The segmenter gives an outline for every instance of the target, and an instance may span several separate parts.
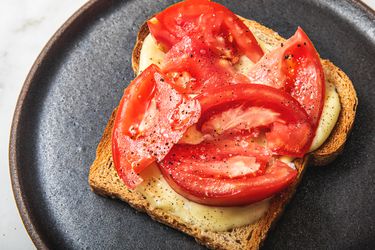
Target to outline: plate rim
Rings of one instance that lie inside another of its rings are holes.
[[[9,169],[12,188],[18,211],[27,232],[33,243],[37,249],[48,249],[48,247],[44,240],[42,239],[41,234],[34,224],[34,219],[28,211],[29,206],[23,191],[22,183],[20,182],[19,175],[21,168],[17,162],[19,147],[18,142],[17,144],[20,119],[23,109],[25,100],[28,94],[33,81],[38,72],[41,65],[53,52],[59,40],[64,37],[67,33],[75,24],[80,22],[81,17],[99,6],[101,0],[89,0],[77,10],[61,25],[44,46],[34,62],[24,82],[17,100],[11,126],[9,146]]]
[[[43,48],[34,62],[24,82],[17,100],[11,126],[9,145],[9,170],[13,194],[17,207],[19,213],[25,228],[29,236],[37,249],[49,249],[46,243],[42,238],[40,233],[34,224],[34,219],[29,212],[29,206],[23,191],[23,186],[20,182],[19,175],[21,168],[17,162],[19,147],[17,141],[19,137],[18,133],[20,118],[22,114],[25,100],[29,92],[31,85],[38,73],[40,67],[53,51],[60,39],[62,39],[72,27],[80,22],[82,17],[99,6],[104,1],[98,0],[89,0],[70,16],[52,36]],[[356,8],[364,12],[368,16],[375,17],[375,10],[360,0],[346,0]]]

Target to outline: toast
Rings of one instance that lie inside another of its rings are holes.
[[[272,198],[267,212],[255,223],[233,229],[229,231],[221,232],[206,231],[184,222],[179,218],[162,210],[152,208],[141,194],[127,189],[118,176],[112,160],[111,143],[111,134],[116,112],[116,109],[113,111],[97,149],[96,154],[96,158],[90,169],[89,178],[89,184],[93,191],[98,194],[125,201],[138,210],[146,213],[155,220],[193,236],[199,243],[213,249],[258,249],[266,237],[268,232],[272,227],[281,215],[286,205],[292,197],[308,165],[318,166],[322,166],[326,165],[335,159],[342,151],[346,140],[353,125],[357,104],[357,100],[356,93],[351,81],[345,73],[329,61],[321,59],[326,80],[335,86],[340,98],[341,110],[338,120],[334,128],[329,137],[319,149],[307,155],[302,159],[296,159],[294,162],[298,171],[298,175],[295,182],[286,189]],[[266,44],[266,50],[270,50],[286,40],[270,29],[254,21],[244,20],[244,22],[250,29],[257,38]],[[135,74],[138,74],[140,53],[144,39],[150,33],[146,23],[141,26],[133,52],[132,57],[132,64]]]

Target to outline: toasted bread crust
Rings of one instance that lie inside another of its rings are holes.
[[[139,70],[139,63],[142,46],[143,46],[143,42],[148,34],[150,33],[147,24],[147,22],[144,22],[141,26],[139,30],[134,48],[132,54],[132,67],[135,74],[138,74]]]
[[[149,214],[153,219],[193,236],[198,242],[210,248],[217,249],[258,249],[266,237],[269,230],[270,230],[282,213],[286,205],[293,196],[305,170],[309,164],[320,166],[327,164],[336,158],[342,151],[344,144],[353,125],[357,104],[357,99],[355,91],[351,81],[342,71],[327,60],[322,60],[323,67],[326,79],[335,85],[340,98],[341,106],[342,106],[338,121],[330,136],[324,144],[317,150],[308,155],[303,159],[299,159],[295,161],[298,172],[297,180],[285,190],[271,199],[271,203],[268,210],[263,217],[255,223],[224,232],[205,231],[191,225],[185,223],[179,218],[160,209],[154,209],[149,204],[139,193],[128,190],[119,178],[113,166],[111,147],[111,133],[114,121],[116,109],[112,114],[97,149],[96,158],[90,169],[89,178],[89,183],[93,191],[101,195],[120,199],[127,202],[132,206],[138,210]],[[275,32],[254,21],[244,20],[245,23],[259,39],[271,47],[279,46],[285,39],[281,37]],[[139,59],[143,41],[149,32],[146,23],[141,26],[133,52],[132,59],[133,70],[137,74],[139,67]]]

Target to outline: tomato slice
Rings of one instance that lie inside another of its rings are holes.
[[[295,34],[278,48],[265,55],[258,63],[254,65],[249,74],[251,82],[270,86],[284,90],[297,100],[306,111],[311,118],[314,131],[317,126],[321,115],[324,103],[325,87],[324,73],[322,67],[319,56],[312,43],[302,29],[299,27]]]
[[[163,71],[174,80],[174,87],[183,93],[192,94],[199,94],[211,89],[228,85],[240,83],[250,83],[248,79],[245,75],[236,72],[230,62],[224,59],[219,58],[205,43],[200,40],[195,40],[189,37],[184,37],[181,41],[172,47],[165,56],[163,63]]]
[[[272,152],[265,147],[258,144],[249,136],[242,136],[235,139],[222,137],[222,138],[212,140],[208,140],[196,145],[182,144],[176,144],[164,160],[164,164],[172,165],[177,163],[178,167],[178,171],[182,171],[193,174],[198,174],[202,177],[227,178],[235,178],[249,175],[252,176],[256,176],[264,173],[265,168],[272,156]]]
[[[204,133],[219,134],[223,134],[228,133],[232,135],[239,131],[244,131],[253,132],[260,128],[265,132],[268,145],[273,152],[282,155],[287,155],[299,157],[303,156],[308,150],[313,138],[313,131],[310,122],[310,120],[305,111],[297,101],[288,94],[268,86],[255,84],[238,84],[226,87],[210,90],[197,97],[201,105],[201,117],[197,124],[197,129]]]
[[[221,166],[220,173],[238,173],[234,178],[228,174],[219,176],[214,174],[202,176],[200,172],[188,171],[183,168],[196,163],[193,161],[187,162],[183,161],[179,162],[176,157],[170,157],[171,153],[160,163],[160,169],[170,186],[178,193],[192,201],[203,204],[217,206],[231,206],[244,205],[265,199],[284,189],[294,181],[298,172],[282,162],[277,160],[265,170],[263,174],[258,173],[250,174],[254,167],[254,163],[250,162],[251,165],[247,165],[249,157],[243,156],[232,157],[231,159],[236,159],[232,162],[227,160],[225,164]],[[210,171],[213,163],[207,160],[206,165]],[[180,145],[176,145],[176,155],[178,154],[177,150],[181,150]],[[237,172],[242,170],[245,174]],[[201,170],[206,172],[204,168],[200,168]],[[179,155],[178,159],[182,159]]]
[[[251,61],[256,62],[263,56],[263,52],[257,41],[252,33],[248,28],[235,14],[225,7],[217,3],[206,0],[187,0],[175,4],[166,9],[147,22],[150,31],[153,36],[167,51],[180,41],[186,36],[202,41],[222,57],[231,59],[238,58],[238,54],[245,54]]]
[[[175,191],[189,199],[202,204],[220,206],[230,206],[247,204],[265,199],[284,189],[294,181],[297,175],[297,171],[278,159],[277,155],[303,156],[307,151],[313,138],[312,133],[311,122],[306,112],[297,101],[288,94],[269,86],[254,84],[238,84],[210,90],[196,97],[201,106],[201,116],[195,127],[202,135],[204,141],[196,145],[186,144],[176,144],[158,166],[170,185]]]
[[[183,95],[173,89],[170,82],[157,66],[151,65],[128,86],[125,91],[119,106],[115,120],[112,136],[112,153],[115,166],[119,176],[129,188],[133,188],[143,180],[137,174],[156,160],[159,161],[165,157],[174,144],[178,142],[188,127],[197,122],[200,115],[200,106],[198,101],[188,99]]]

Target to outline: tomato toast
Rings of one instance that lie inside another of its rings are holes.
[[[342,150],[348,135],[353,125],[357,103],[356,93],[350,80],[343,72],[327,60],[321,60],[322,69],[324,73],[325,81],[334,85],[340,99],[341,109],[336,123],[329,136],[319,148],[293,161],[296,170],[294,176],[288,175],[291,179],[284,178],[286,184],[281,187],[283,191],[272,196],[265,212],[260,218],[250,223],[227,230],[210,230],[188,222],[181,217],[167,210],[155,207],[149,201],[144,193],[135,191],[128,187],[141,181],[133,170],[124,172],[126,174],[130,173],[128,178],[121,176],[121,171],[116,171],[115,166],[118,168],[120,159],[118,155],[113,154],[112,143],[117,140],[112,138],[115,124],[121,115],[116,115],[116,109],[112,114],[97,149],[96,159],[90,168],[89,183],[94,192],[103,195],[124,200],[137,209],[147,213],[154,219],[184,232],[194,237],[200,243],[210,248],[229,249],[257,249],[264,240],[270,228],[281,214],[286,204],[292,197],[307,165],[326,165],[336,157]],[[172,176],[168,183],[180,187],[184,185],[177,177],[173,176],[173,163],[180,160],[187,162],[191,161],[189,150],[194,150],[194,146],[186,146],[177,144],[159,151],[155,158],[160,157],[161,170],[165,172],[164,176]],[[286,40],[273,31],[253,21],[243,20],[243,24],[247,25],[258,41],[262,41],[264,54],[276,49],[282,44],[287,44]],[[186,189],[177,191],[191,200],[211,205],[243,205],[254,200],[249,199],[258,195],[256,194],[247,195],[248,200],[243,204],[236,202],[243,199],[221,199],[218,204],[218,199],[207,199],[201,200],[201,196],[196,194],[196,189],[194,195],[188,192],[190,187],[183,187]],[[144,42],[150,31],[146,23],[140,29],[132,57],[133,69],[136,74],[140,73],[141,50]],[[184,123],[179,123],[180,130],[174,130],[174,143],[181,139],[187,128],[197,122],[196,114],[192,111],[187,115],[188,119],[183,119]],[[289,155],[299,156],[301,151],[306,151],[305,144],[312,143],[307,140],[303,145],[296,147],[283,148],[277,145],[276,150],[282,151]],[[126,148],[134,147],[142,151],[143,144],[147,147],[147,141],[132,145],[133,141],[127,141]],[[200,97],[201,108],[200,112],[204,113],[205,107],[210,105],[211,99],[207,101],[204,97]],[[182,98],[175,102],[174,106],[190,102],[188,106],[192,107],[197,104],[190,100]],[[250,58],[263,61],[258,53],[243,52]],[[251,100],[252,87],[244,87],[247,91],[246,101]],[[164,86],[165,80],[155,83],[157,87],[163,85],[164,91],[174,91]],[[273,87],[262,87],[262,93],[273,93]],[[302,112],[298,119],[298,124],[302,124],[306,113]],[[124,117],[130,117],[129,113],[122,113],[124,102],[122,102],[119,108]],[[263,193],[255,200],[261,200],[270,196]],[[229,87],[232,93],[242,85],[233,85],[237,87]],[[309,123],[311,127],[317,126],[318,120]],[[131,132],[131,124],[135,121],[130,121],[126,130]],[[173,47],[169,41],[164,43],[164,47]],[[139,161],[141,166],[147,166],[149,162]],[[172,154],[168,154],[170,149],[179,157],[177,158]],[[198,126],[202,130],[203,125],[198,120]],[[204,124],[206,130],[210,128],[209,124]],[[169,141],[163,141],[164,145],[169,145]],[[132,91],[130,86],[125,94]],[[124,179],[130,181],[125,186]],[[200,156],[205,156],[205,152],[201,152]],[[236,76],[227,80],[237,79]],[[251,80],[256,81],[256,75]],[[144,154],[149,154],[146,148]],[[206,145],[205,150],[211,147]],[[163,131],[171,128],[165,127]],[[225,93],[224,89],[219,93]],[[146,138],[152,139],[152,135]],[[193,152],[198,153],[199,149]],[[178,39],[177,43],[183,39]],[[156,90],[155,95],[159,95]],[[219,146],[215,143],[215,148]],[[148,159],[153,159],[151,155]],[[240,92],[244,92],[242,88]]]

